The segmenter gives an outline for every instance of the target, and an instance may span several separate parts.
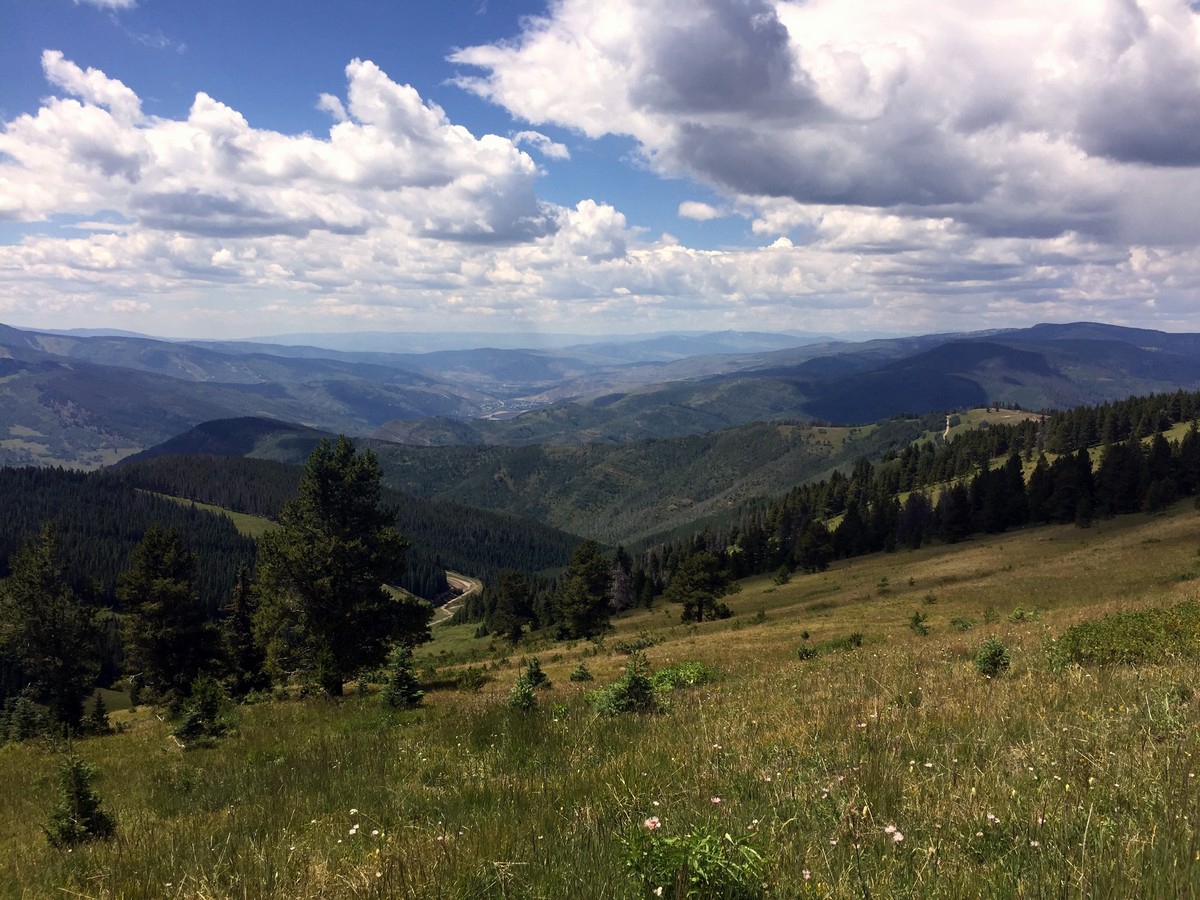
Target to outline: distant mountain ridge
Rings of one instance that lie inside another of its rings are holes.
[[[1200,387],[1200,336],[1083,322],[1014,329],[842,342],[803,343],[801,337],[754,332],[662,335],[633,341],[586,344],[554,349],[482,349],[411,353],[341,351],[228,342],[181,342],[117,335],[84,336],[31,332],[0,325],[0,464],[59,464],[92,469],[150,447],[207,420],[260,416],[332,432],[426,446],[613,443],[701,434],[758,421],[784,420],[863,424],[903,413],[917,415],[988,403],[1016,404],[1029,409],[1060,408],[1141,394]]]

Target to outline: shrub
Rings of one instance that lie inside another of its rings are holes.
[[[17,742],[31,739],[47,732],[50,727],[45,711],[24,694],[19,694],[5,701],[3,709],[0,713],[0,743],[7,741]]]
[[[625,672],[619,680],[611,686],[595,691],[592,696],[593,705],[598,714],[605,716],[617,715],[623,713],[654,713],[662,711],[663,704],[656,691],[649,668],[640,650],[631,655]]]
[[[401,645],[393,650],[389,668],[387,681],[380,696],[381,705],[391,709],[414,708],[420,704],[424,693],[419,687],[419,683],[412,670],[412,650],[406,645]]]
[[[525,669],[523,675],[529,682],[531,686],[535,688],[548,689],[552,688],[552,683],[541,667],[540,660],[536,657],[531,657],[526,663]]]
[[[1200,606],[1193,600],[1169,607],[1113,614],[1094,621],[1080,623],[1068,629],[1050,647],[1050,660],[1053,668],[1060,668],[1069,662],[1084,665],[1104,665],[1160,662],[1173,655],[1192,656],[1200,639]]]
[[[96,735],[104,735],[109,734],[113,731],[108,720],[107,710],[102,695],[97,692],[93,708],[83,723],[85,733]]]
[[[989,637],[980,647],[976,654],[974,662],[976,670],[982,675],[988,677],[995,677],[1007,670],[1011,661],[1009,651],[1001,641],[994,637]]]
[[[963,632],[971,630],[976,624],[975,620],[965,617],[955,617],[950,620],[951,627],[958,631]]]
[[[753,835],[733,836],[721,826],[710,828],[693,827],[681,835],[664,834],[658,818],[647,819],[625,842],[627,863],[632,875],[641,883],[646,896],[716,900],[749,900],[763,896],[764,860],[751,844]]]
[[[113,835],[115,827],[112,817],[103,810],[99,798],[90,787],[96,773],[95,769],[72,752],[66,757],[59,770],[60,786],[59,799],[44,830],[50,845],[57,848],[73,847],[92,840],[107,839]]]
[[[530,712],[537,708],[537,700],[534,686],[525,673],[521,673],[517,679],[506,700],[506,704],[511,708],[524,712]]]
[[[720,675],[719,670],[695,661],[683,661],[666,667],[653,673],[651,679],[656,689],[663,691],[668,691],[683,687],[693,687],[709,683],[717,679]]]
[[[911,630],[916,634],[920,636],[927,636],[929,633],[929,627],[925,624],[928,618],[927,614],[919,611],[914,611],[910,617],[908,624]]]
[[[457,689],[478,692],[490,679],[483,669],[479,667],[471,666],[458,673],[456,680]]]
[[[190,696],[182,705],[182,718],[171,734],[184,743],[196,746],[210,744],[228,731],[232,723],[230,708],[231,704],[220,683],[206,675],[200,675],[192,683]]]
[[[585,663],[581,661],[577,668],[570,673],[569,680],[573,682],[585,682],[593,680],[593,676]]]
[[[859,632],[853,632],[847,635],[832,638],[814,645],[803,644],[797,651],[798,658],[802,660],[809,660],[828,652],[849,651],[859,648],[863,642],[863,634]],[[803,636],[807,641],[807,632]]]

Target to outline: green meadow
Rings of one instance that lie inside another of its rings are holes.
[[[678,608],[663,605],[618,617],[602,642],[506,644],[466,626],[439,625],[416,659],[426,692],[422,708],[394,713],[379,705],[377,684],[363,685],[338,702],[294,695],[237,707],[233,731],[209,747],[184,748],[154,708],[113,711],[117,734],[77,741],[73,748],[96,767],[95,789],[116,821],[116,837],[67,851],[51,849],[42,830],[56,797],[61,747],[44,742],[0,747],[0,892],[11,897],[161,898],[276,897],[281,898],[998,897],[1192,897],[1200,894],[1200,613],[1200,515],[1189,500],[1164,514],[1025,530],[963,543],[859,558],[780,585],[758,577],[729,598],[733,619],[682,626]],[[698,662],[715,680],[662,692],[663,711],[600,716],[591,696],[639,664],[627,651],[637,646],[650,670]],[[551,682],[528,711],[506,702],[525,661],[536,655]],[[976,669],[976,654],[990,637],[1007,649],[1008,667],[987,678]],[[582,664],[595,680],[571,681]]]

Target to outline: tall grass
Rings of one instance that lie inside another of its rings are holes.
[[[745,837],[764,860],[765,897],[1193,897],[1200,891],[1200,748],[1197,647],[1140,666],[1051,667],[1050,642],[1076,623],[1132,609],[1168,606],[1196,597],[1196,584],[1169,576],[1197,569],[1200,518],[1183,506],[1167,516],[1104,523],[1092,529],[1044,529],[943,549],[871,557],[781,586],[754,580],[732,599],[735,620],[687,627],[659,609],[624,618],[609,646],[644,631],[663,639],[643,652],[654,670],[692,660],[721,671],[722,678],[672,692],[666,712],[601,718],[588,701],[588,690],[616,681],[630,657],[591,643],[537,650],[555,688],[539,695],[536,712],[511,711],[503,701],[520,669],[497,660],[480,692],[454,691],[444,669],[421,711],[387,712],[371,696],[334,703],[311,699],[243,706],[234,732],[211,748],[182,751],[152,711],[113,713],[124,733],[77,742],[74,748],[102,773],[93,785],[116,820],[117,837],[68,852],[50,849],[40,829],[54,803],[56,754],[47,744],[10,745],[0,749],[0,889],[4,896],[209,897],[619,898],[644,896],[645,886],[627,867],[626,840],[656,816],[663,836],[705,833]],[[1011,650],[1009,671],[988,680],[974,671],[974,652],[991,635]],[[804,631],[814,644],[862,631],[860,648],[797,659]],[[912,610],[933,590],[926,638],[908,628]],[[596,682],[573,684],[567,675],[585,658]],[[965,616],[981,623],[966,633],[949,624]],[[1034,619],[1008,617],[1016,608],[1040,610]],[[873,589],[885,575],[892,589],[883,597]]]

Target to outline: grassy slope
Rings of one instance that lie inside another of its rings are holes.
[[[516,675],[517,653],[489,664],[493,680],[476,694],[433,688],[422,711],[384,715],[373,702],[296,701],[242,708],[238,732],[214,748],[180,752],[161,721],[144,711],[113,715],[128,725],[125,733],[76,745],[103,773],[96,786],[118,819],[119,839],[69,854],[48,850],[39,829],[53,800],[53,758],[40,746],[8,746],[0,755],[0,894],[147,897],[638,897],[619,839],[656,814],[667,836],[694,825],[713,833],[753,834],[774,896],[962,897],[967,896],[1195,896],[1200,882],[1197,706],[1185,688],[1200,680],[1196,657],[1161,666],[1051,672],[1043,643],[1071,623],[1113,611],[1198,596],[1200,520],[1190,504],[1154,518],[1134,516],[1085,529],[1056,527],[853,561],[779,587],[758,578],[731,599],[735,619],[684,628],[673,608],[642,611],[622,619],[608,645],[648,629],[665,640],[646,653],[654,665],[694,658],[725,670],[723,682],[673,697],[672,710],[660,716],[598,720],[567,674],[584,659],[602,685],[616,677],[627,658],[591,644],[541,647],[540,657],[554,684],[535,714],[510,713],[501,702]],[[422,649],[422,661],[444,664],[489,657],[488,642],[443,628],[447,643]],[[1013,669],[992,681],[976,676],[969,659],[989,633],[1013,649]],[[800,662],[795,656],[805,630],[813,643],[858,630],[867,637],[861,649]],[[919,638],[907,625],[913,611],[927,612],[931,635]],[[978,624],[962,633],[949,624],[964,617]],[[890,824],[904,833],[898,844],[883,829]]]

